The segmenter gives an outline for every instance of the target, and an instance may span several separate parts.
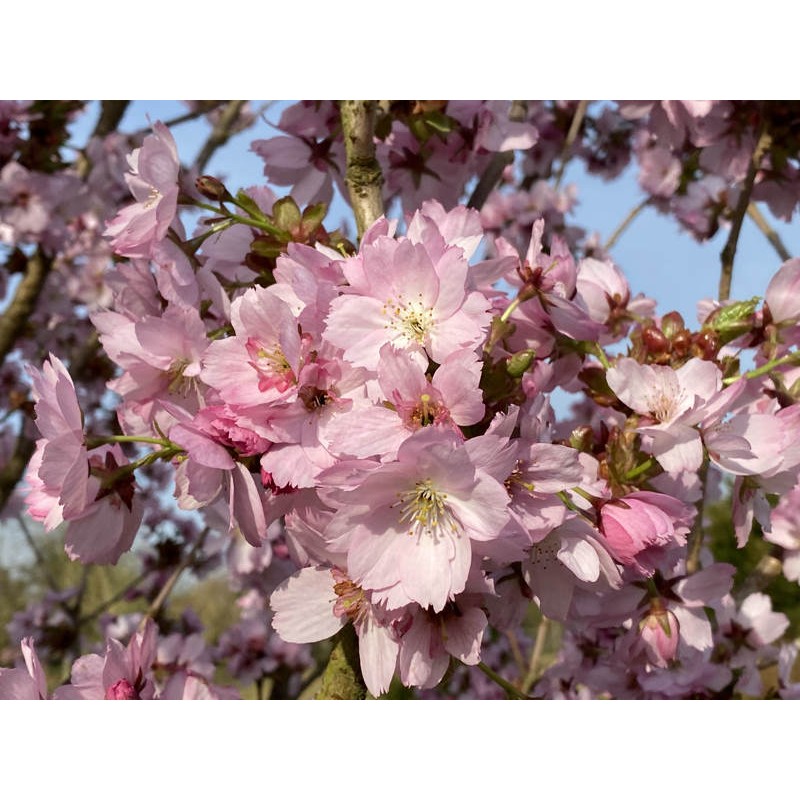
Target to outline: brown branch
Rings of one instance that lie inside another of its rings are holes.
[[[755,202],[750,202],[747,209],[748,216],[753,220],[759,229],[773,247],[780,258],[784,261],[790,260],[792,257],[778,234],[770,225],[758,207]]]
[[[728,300],[730,296],[733,268],[738,241],[744,217],[750,204],[750,196],[761,161],[771,142],[771,138],[762,121],[760,130],[737,205],[734,211],[731,229],[725,245],[721,253],[721,268],[718,297],[720,301]]]
[[[636,205],[620,223],[603,246],[604,251],[609,251],[616,243],[629,226],[650,202],[650,198],[645,198]]]
[[[360,239],[369,226],[384,213],[381,189],[383,182],[381,169],[376,157],[374,133],[375,101],[362,101],[342,100],[339,104],[346,154],[346,182],[356,220],[358,238]]]
[[[696,516],[689,535],[686,565],[686,571],[689,576],[700,570],[701,562],[701,556],[704,537],[704,526],[705,504],[708,488],[708,476],[709,462],[707,458],[698,471],[697,475],[700,480],[702,495],[696,503]]]
[[[554,187],[557,191],[562,181],[566,166],[569,162],[570,158],[570,150],[576,138],[582,124],[588,108],[589,101],[585,100],[580,100],[576,109],[571,124],[564,142],[559,161],[559,167],[555,178]]]
[[[3,361],[16,342],[29,318],[34,311],[43,287],[52,266],[52,258],[42,253],[39,248],[27,259],[24,275],[18,286],[13,299],[0,319],[0,365]]]
[[[173,118],[163,121],[166,127],[170,128],[188,121],[191,121],[211,112],[224,105],[226,101],[197,101],[197,106],[193,109]],[[128,135],[128,140],[134,143],[138,142],[151,132],[151,127],[147,126],[136,131]]]
[[[227,142],[234,133],[234,127],[241,111],[247,100],[231,100],[223,110],[218,121],[214,127],[195,160],[193,166],[197,169],[198,173],[202,174],[208,162],[216,150]]]
[[[210,529],[205,528],[189,551],[178,564],[146,611],[139,624],[138,631],[142,632],[146,625],[148,619],[155,619],[171,593],[185,569],[189,567],[192,563],[196,554],[201,547]]]
[[[116,129],[124,115],[130,102],[129,100],[104,100],[101,104],[101,113],[94,130],[92,136],[105,137]]]
[[[4,508],[11,496],[16,486],[22,477],[29,461],[35,450],[35,441],[25,434],[23,430],[18,436],[13,453],[7,462],[0,470],[0,511]]]

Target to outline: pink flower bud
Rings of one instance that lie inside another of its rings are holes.
[[[140,699],[138,694],[128,680],[124,679],[120,679],[109,687],[106,691],[104,700],[136,700]]]
[[[675,658],[679,637],[679,623],[676,617],[672,612],[665,609],[659,599],[655,599],[651,603],[650,613],[639,622],[639,632],[641,644],[649,661],[655,666],[663,668],[668,667],[668,662]]]

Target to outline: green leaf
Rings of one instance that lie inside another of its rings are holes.
[[[327,205],[324,203],[319,203],[308,207],[303,211],[302,218],[302,226],[305,233],[309,235],[316,231],[322,223],[327,213]]]
[[[244,190],[239,190],[236,195],[236,203],[240,208],[244,210],[254,219],[262,221],[266,221],[267,217],[254,200],[250,196],[246,194]]]
[[[290,195],[277,201],[273,206],[272,213],[272,217],[277,227],[285,231],[293,231],[298,229],[302,220],[302,216],[299,208],[296,202]]]

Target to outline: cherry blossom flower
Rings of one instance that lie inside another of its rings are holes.
[[[399,448],[396,461],[382,465],[368,474],[356,491],[339,491],[334,501],[343,505],[328,525],[326,534],[337,549],[346,547],[348,575],[363,588],[372,590],[376,599],[385,598],[389,609],[417,602],[423,609],[431,606],[436,613],[464,589],[472,560],[472,541],[488,541],[498,536],[508,519],[506,509],[509,499],[503,485],[475,465],[466,449],[452,433],[428,427],[412,435]]]
[[[333,301],[325,335],[327,340],[344,350],[344,357],[353,364],[376,370],[381,348],[388,341],[399,349],[410,351],[425,367],[428,356],[440,364],[457,349],[475,349],[489,324],[487,300],[478,292],[467,292],[466,285],[468,265],[461,248],[432,245],[433,253],[423,245],[381,237],[362,250],[358,257],[344,262],[343,269],[350,286],[349,292]]]
[[[164,239],[176,215],[179,190],[178,181],[180,163],[174,138],[168,128],[162,122],[156,122],[153,127],[154,133],[146,137],[141,147],[134,150],[128,159],[131,171],[125,178],[132,193],[137,202],[125,208],[107,225],[106,232],[117,254],[130,257],[149,257],[156,243]]]

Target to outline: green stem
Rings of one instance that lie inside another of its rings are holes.
[[[536,637],[526,676],[522,684],[523,691],[528,692],[539,676],[541,661],[550,625],[550,620],[546,617],[542,617],[537,629]]]
[[[86,444],[87,448],[92,449],[100,446],[104,444],[132,442],[139,443],[159,445],[165,448],[174,447],[174,444],[168,439],[131,435],[108,435],[110,436],[94,437],[86,440]]]
[[[494,682],[506,691],[509,699],[526,700],[530,700],[534,699],[521,691],[511,683],[499,675],[492,669],[482,662],[478,662],[477,667]]]
[[[226,219],[263,230],[279,238],[286,234],[273,224],[265,220],[260,220],[250,217],[245,217],[232,212],[228,209],[221,205],[218,207],[199,201],[193,201],[194,206],[211,212],[218,216],[224,216]]]
[[[601,363],[603,367],[607,370],[611,368],[610,363],[604,351],[601,346],[597,343],[593,343],[591,350],[597,357]]]
[[[787,355],[774,359],[759,367],[744,373],[741,375],[723,379],[724,385],[729,385],[743,379],[750,379],[760,377],[769,373],[777,367],[786,364],[797,364],[800,359],[800,351],[796,351]]]
[[[624,477],[625,482],[632,481],[648,471],[652,467],[658,462],[652,457],[650,457],[644,462],[626,473]]]
[[[508,306],[503,312],[500,317],[500,322],[507,322],[512,313],[520,306],[521,300],[518,295]]]

